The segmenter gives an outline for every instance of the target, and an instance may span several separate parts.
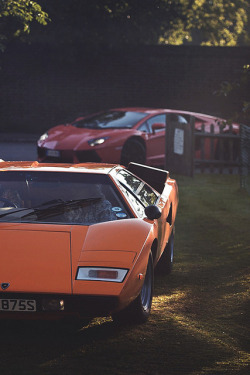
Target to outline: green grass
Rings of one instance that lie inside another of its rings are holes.
[[[80,374],[93,375],[97,374],[112,375],[186,375],[248,375],[250,357],[249,350],[249,299],[250,195],[239,189],[239,176],[197,175],[194,179],[178,177],[180,201],[176,225],[175,248],[175,263],[173,273],[169,276],[156,278],[152,314],[146,325],[118,328],[113,324],[111,319],[96,319],[87,327],[78,332],[58,331],[53,326],[47,327],[27,324],[23,325],[18,324],[1,327],[0,362],[1,375],[15,374],[26,375],[76,375]]]

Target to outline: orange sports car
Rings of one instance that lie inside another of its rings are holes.
[[[8,162],[0,161],[0,226],[1,248],[0,277],[0,318],[30,319],[87,318],[111,315],[117,322],[145,322],[150,314],[153,290],[154,268],[167,274],[171,271],[173,262],[174,236],[174,226],[178,203],[178,190],[176,181],[170,178],[167,171],[133,163],[126,168],[120,165],[94,163],[70,164],[40,164],[36,162]]]

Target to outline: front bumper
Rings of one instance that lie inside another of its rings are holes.
[[[47,151],[49,150],[43,147],[37,147],[37,153],[39,162],[65,163],[72,163],[93,162],[101,162],[102,160],[101,158],[95,150],[83,150],[79,151],[67,150],[57,150],[58,156],[53,156],[47,155]]]
[[[64,318],[71,315],[75,315],[81,317],[91,318],[101,316],[108,316],[113,312],[117,310],[119,306],[119,299],[115,296],[103,296],[81,295],[53,294],[40,294],[18,293],[0,293],[0,299],[11,299],[34,300],[36,301],[36,312],[6,311],[0,311],[0,319],[15,318],[36,319]],[[63,309],[52,309],[48,307],[48,301],[52,300],[63,301]]]

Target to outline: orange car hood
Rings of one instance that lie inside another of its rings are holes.
[[[12,224],[1,224],[0,231],[1,245],[0,279],[0,283],[9,283],[10,285],[6,292],[53,293],[72,293],[72,287],[79,262],[93,261],[93,251],[108,251],[110,257],[105,260],[112,264],[112,251],[120,251],[135,252],[140,251],[145,242],[151,227],[150,224],[142,220],[129,219],[116,222],[110,222],[93,225],[89,227],[76,225],[28,224],[22,224],[18,223]],[[87,256],[82,256],[85,251]]]
[[[88,144],[89,140],[101,137],[113,137],[116,139],[120,138],[124,133],[126,134],[132,130],[130,129],[97,129],[77,128],[71,125],[60,125],[50,130],[48,138],[40,144],[44,147],[61,150],[74,150],[90,148]]]
[[[65,230],[62,226],[51,226],[51,230],[47,224],[46,226],[27,224],[6,224],[1,226],[0,232],[1,242],[1,251],[0,274],[1,282],[9,283],[10,285],[6,292],[36,292],[71,293],[71,265],[70,232]]]

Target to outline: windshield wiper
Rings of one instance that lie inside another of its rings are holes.
[[[101,197],[97,197],[93,198],[89,198],[77,199],[65,201],[61,199],[57,199],[48,201],[41,204],[35,207],[31,208],[26,208],[14,209],[10,211],[4,213],[0,215],[0,218],[9,215],[22,212],[31,211],[19,217],[17,217],[22,219],[26,218],[35,214],[40,218],[44,217],[45,216],[54,216],[63,212],[63,208],[67,207],[71,207],[74,208],[79,206],[82,207],[89,205],[92,203],[95,203],[102,199]]]
[[[63,200],[59,199],[55,199],[57,200],[52,200],[42,203],[42,204],[35,207],[27,208],[14,208],[14,207],[6,212],[0,215],[0,218],[13,214],[27,211],[32,210],[32,213],[34,213],[34,209],[38,209],[39,207],[43,207],[45,205],[50,205],[63,202]]]
[[[38,206],[33,208],[33,212],[30,212],[23,216],[22,215],[22,219],[26,218],[35,214],[37,215],[39,219],[43,218],[44,217],[53,216],[64,213],[63,212],[65,207],[75,208],[79,206],[84,207],[90,205],[91,203],[95,203],[102,199],[101,197],[98,197],[94,198],[87,198],[64,201],[61,199],[49,201],[42,204]]]

